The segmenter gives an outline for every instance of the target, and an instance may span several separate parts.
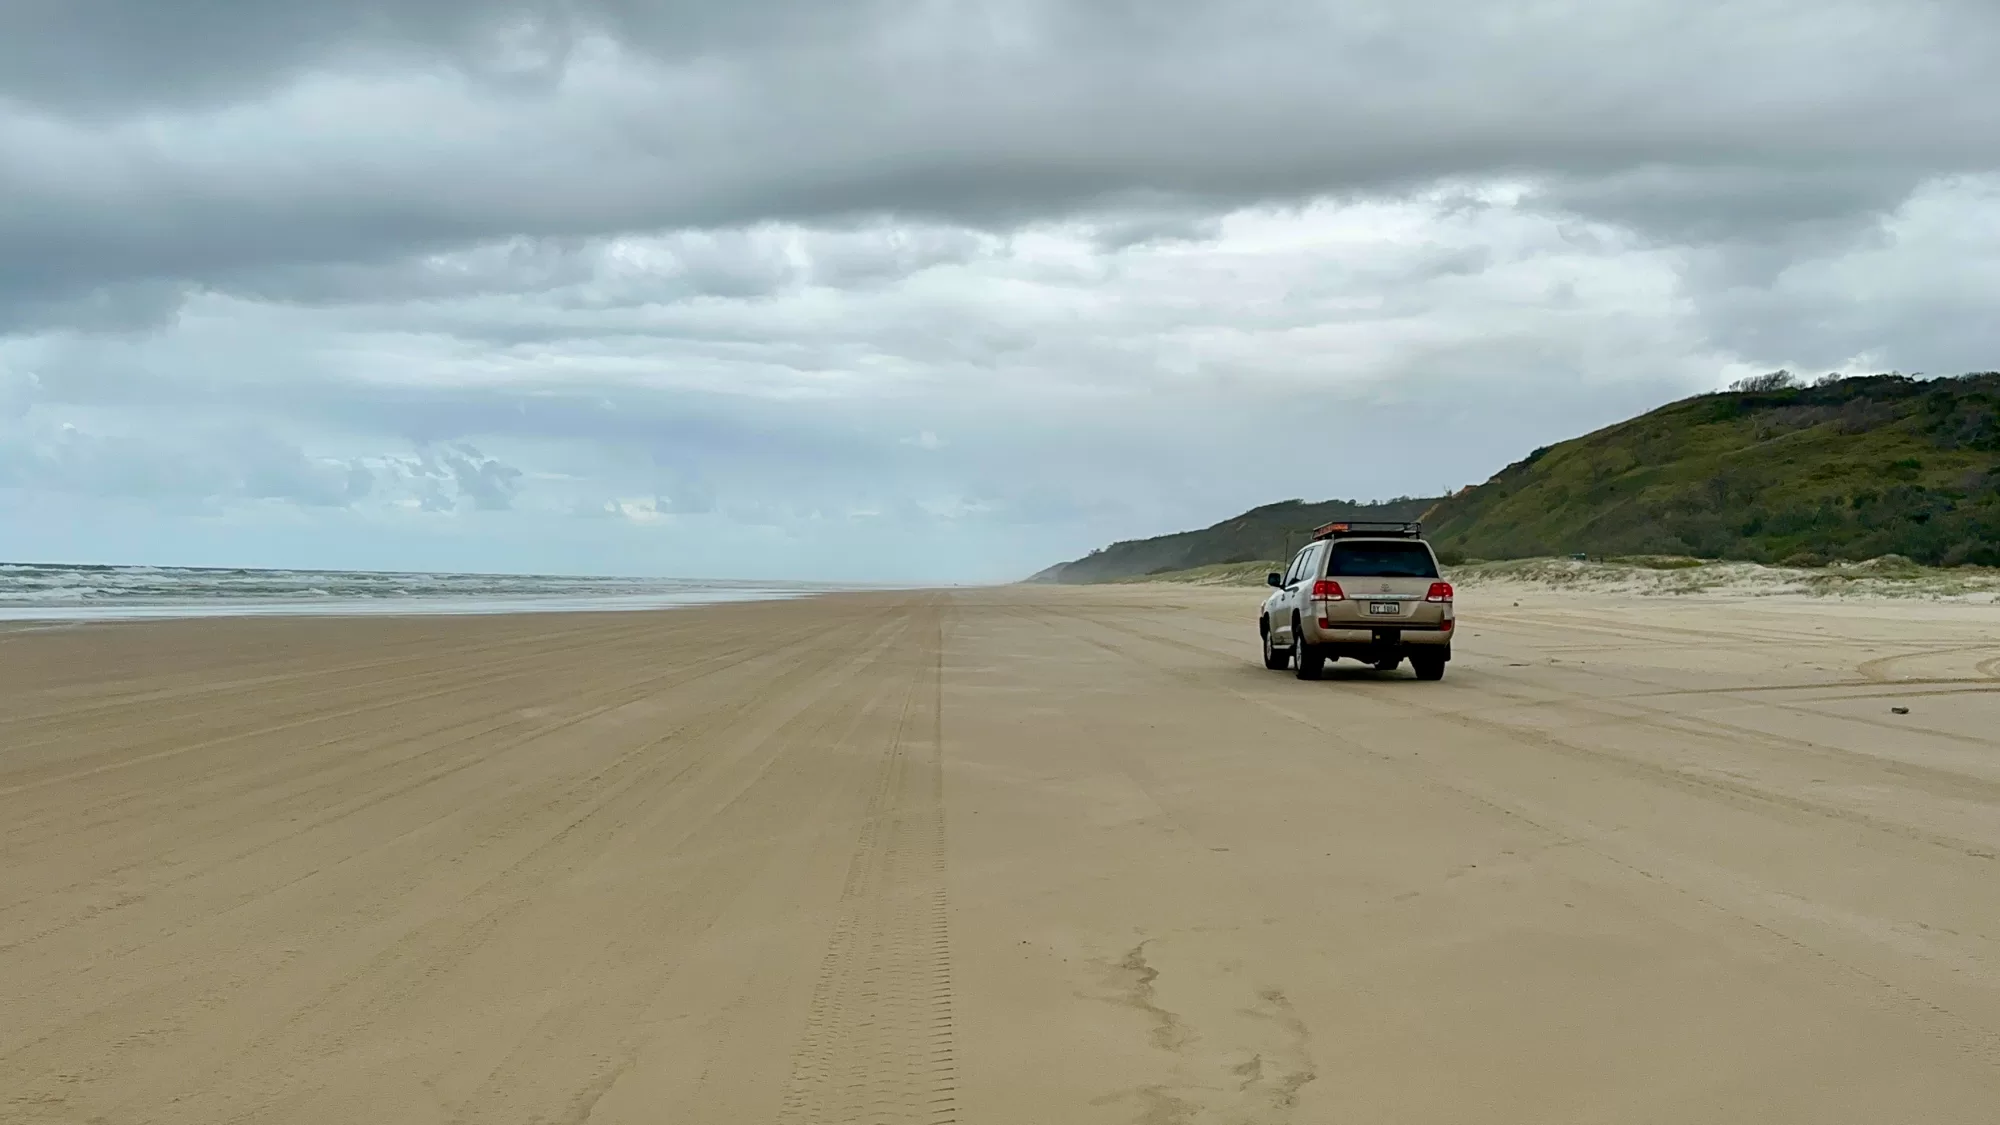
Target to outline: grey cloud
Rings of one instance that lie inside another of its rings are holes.
[[[0,10],[0,89],[19,98],[58,106],[73,112],[112,112],[136,104],[210,104],[255,97],[311,68],[371,54],[416,55],[452,62],[473,73],[506,76],[528,69],[560,68],[575,30],[559,4],[550,0],[349,0],[322,4],[307,0],[212,0],[190,4],[149,3],[144,0],[20,0]]]
[[[308,507],[343,507],[371,493],[374,476],[363,466],[307,458],[302,451],[267,435],[254,433],[238,438],[233,451],[239,466],[239,493],[246,498],[290,501]]]
[[[898,228],[864,228],[818,233],[808,241],[810,278],[817,284],[848,288],[870,283],[901,279],[933,267],[970,261],[988,251],[990,242],[971,230],[933,226],[911,226]]]
[[[1409,263],[1399,266],[1393,273],[1394,281],[1406,285],[1446,277],[1478,275],[1490,268],[1496,258],[1492,249],[1485,246],[1431,246]]]
[[[334,383],[315,390],[312,410],[325,421],[361,432],[395,431],[421,445],[489,435],[540,441],[578,441],[638,451],[670,450],[676,463],[720,460],[763,463],[791,471],[815,464],[866,467],[873,445],[853,431],[854,412],[868,407],[772,403],[725,395],[682,391],[654,392],[631,387],[547,388],[527,399],[506,388],[371,388]]]
[[[818,462],[868,467],[887,444],[864,437],[862,424],[875,410],[871,405],[765,401],[717,391],[655,390],[591,372],[587,362],[572,376],[545,376],[509,385],[449,385],[361,378],[350,372],[310,371],[293,378],[268,378],[254,368],[214,372],[201,367],[208,357],[190,356],[180,362],[135,357],[126,346],[81,339],[45,353],[34,372],[36,400],[97,411],[247,412],[427,450],[445,450],[463,442],[493,439],[555,443],[572,442],[630,451],[646,474],[681,471],[710,460],[758,460],[791,472]],[[428,475],[441,482],[451,475],[444,461],[433,458]],[[439,501],[455,506],[455,492]]]
[[[1710,246],[1689,253],[1682,286],[1715,345],[1729,353],[1757,357],[1798,370],[1819,371],[1856,366],[1872,370],[1891,367],[1949,373],[1989,368],[2000,349],[2000,321],[1991,315],[1992,294],[2000,291],[2000,178],[1945,181],[1922,188],[1879,227],[1764,269],[1744,268],[1752,250],[1741,245]]]
[[[41,379],[34,372],[16,368],[0,362],[0,424],[12,422],[17,423],[24,419],[41,395]]]
[[[610,36],[663,59],[683,59],[721,52],[850,39],[866,34],[888,4],[850,0],[428,0],[213,0],[172,5],[140,0],[19,0],[0,9],[0,91],[76,113],[110,113],[135,104],[207,105],[254,98],[309,71],[330,66],[430,62],[503,85],[560,78],[577,40],[592,35]]]
[[[719,497],[715,488],[697,466],[686,466],[669,474],[663,490],[656,493],[654,500],[656,511],[677,515],[698,515],[712,513],[717,509]]]
[[[373,482],[366,469],[354,464],[311,458],[295,446],[253,428],[213,429],[188,435],[158,435],[128,432],[101,432],[69,423],[16,422],[0,430],[0,486],[72,495],[134,499],[157,503],[203,506],[230,500],[280,500],[308,507],[342,507],[367,494]]]
[[[699,297],[745,298],[767,294],[793,281],[797,272],[778,250],[737,231],[689,232],[663,242],[645,262],[623,263],[608,238],[519,236],[446,251],[343,261],[312,261],[217,271],[210,281],[215,288],[249,299],[308,305],[385,304],[458,300],[472,297],[551,294],[575,307],[587,307],[645,300],[676,301]],[[621,284],[621,272],[643,277],[644,297]]]
[[[797,273],[792,262],[780,248],[756,240],[740,229],[709,233],[687,234],[676,240],[672,265],[666,272],[682,284],[686,293],[721,297],[750,298],[768,294],[791,282]],[[651,283],[653,270],[648,270],[647,281]]]
[[[1766,284],[1802,258],[1831,257],[1881,237],[1881,220],[1924,182],[1927,173],[1908,167],[1787,169],[1766,167],[1680,168],[1653,166],[1595,179],[1561,181],[1545,187],[1536,201],[1543,207],[1617,225],[1661,244],[1704,248],[1708,252],[1695,263],[1699,275],[1689,278],[1695,288]]]
[[[1842,221],[1894,207],[1923,180],[1923,173],[1909,168],[1876,167],[1835,170],[1754,166],[1691,168],[1654,165],[1594,179],[1559,182],[1540,192],[1540,200],[1553,208],[1636,228],[1679,244],[1756,240],[1782,234],[1797,226]]]
[[[972,260],[987,250],[992,241],[964,228],[874,224],[826,230],[736,229],[681,232],[634,241],[600,237],[514,237],[448,251],[340,261],[306,261],[213,271],[206,285],[244,299],[303,305],[386,305],[404,302],[439,302],[498,296],[538,296],[552,309],[585,310],[672,303],[704,298],[753,299],[805,284],[846,288],[895,281],[929,268]],[[138,331],[172,323],[192,288],[179,282],[116,283],[53,301],[0,302],[0,335],[10,328],[62,328],[83,331]],[[561,332],[537,334],[518,322],[506,330],[520,340],[561,338]]]
[[[1368,4],[1022,3],[1014,5],[760,4],[208,4],[188,16],[150,1],[14,5],[0,32],[17,99],[0,120],[0,301],[80,299],[135,280],[220,285],[320,262],[384,262],[514,238],[588,239],[614,233],[891,213],[994,228],[1041,216],[1151,207],[1166,198],[1213,208],[1247,201],[1398,190],[1441,177],[1525,175],[1551,183],[1548,200],[1675,237],[1732,237],[1791,207],[1828,224],[1880,210],[1915,181],[2000,160],[2000,10],[1987,3],[1770,0],[1709,10],[1636,0],[1517,7],[1431,0]],[[509,26],[546,40],[564,81],[513,94],[420,79],[421,72],[504,41]],[[120,114],[180,94],[230,103],[229,118],[167,115],[138,130]],[[261,102],[281,81],[309,71],[406,87],[339,100],[306,85]],[[91,86],[120,87],[85,121],[62,117]]]
[[[416,459],[416,471],[431,486],[424,489],[424,507],[433,510],[446,510],[456,505],[442,487],[447,482],[454,486],[456,498],[468,502],[477,510],[496,511],[511,509],[523,473],[519,469],[487,456],[470,444],[458,444],[425,451]]]
[[[217,286],[247,299],[304,304],[339,304],[442,300],[478,296],[544,291],[586,282],[598,274],[600,245],[577,239],[511,238],[446,254],[408,256],[387,260],[296,263],[221,273],[214,279]]]
[[[1995,287],[2000,285],[2000,273],[1971,287],[1946,276],[1927,286],[1886,294],[1872,294],[1828,286],[1729,287],[1695,291],[1694,300],[1715,343],[1737,354],[1767,357],[1803,371],[1827,371],[1871,362],[1878,366],[1905,365],[1907,369],[1947,375],[1992,368],[2000,351],[2000,322],[1992,315]]]
[[[990,515],[994,521],[1007,526],[1023,526],[1097,523],[1106,526],[1120,526],[1132,522],[1133,506],[1130,496],[1105,495],[1091,496],[1081,490],[1058,487],[1046,484],[1005,481],[988,481],[971,488],[971,495]]]
[[[114,281],[98,286],[67,289],[58,286],[53,292],[18,294],[9,299],[4,280],[6,266],[0,263],[0,338],[14,332],[61,330],[91,333],[134,333],[154,330],[173,323],[188,293],[187,284],[169,280]]]
[[[753,500],[732,502],[721,509],[722,514],[731,522],[748,526],[773,528],[780,527],[786,520],[787,512],[779,505]]]
[[[717,501],[713,494],[697,491],[657,496],[654,501],[656,510],[663,513],[679,515],[694,515],[707,514],[717,510]]]
[[[1101,249],[1111,252],[1154,243],[1207,241],[1220,232],[1220,222],[1215,216],[1183,206],[1151,209],[1138,207],[1098,219],[1092,225],[1093,239]]]
[[[263,420],[287,415],[243,398],[225,413],[170,384],[156,401],[136,404],[116,390],[120,382],[86,384],[81,396],[59,362],[48,369],[53,377],[0,364],[0,488],[82,497],[126,499],[179,508],[207,508],[243,502],[277,501],[309,508],[344,508],[375,499],[394,504],[398,493],[413,496],[427,511],[502,510],[512,507],[524,473],[465,440],[419,444],[417,452],[370,458],[316,456]],[[310,408],[292,417],[310,417]]]

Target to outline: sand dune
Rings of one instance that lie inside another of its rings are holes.
[[[1318,685],[1262,670],[1249,627],[1256,591],[1131,586],[852,596],[661,613],[477,618],[162,622],[0,632],[0,1121],[141,1123],[1258,1122],[1993,1122],[2000,1107],[2000,607],[1852,601],[1467,594],[1459,660],[1441,685],[1339,665]]]

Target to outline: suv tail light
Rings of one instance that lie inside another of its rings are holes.
[[[1454,595],[1453,587],[1449,583],[1440,581],[1432,583],[1426,597],[1426,602],[1437,603],[1449,603],[1453,601]]]
[[[1319,579],[1314,582],[1312,589],[1312,599],[1329,601],[1344,600],[1344,594],[1338,582],[1327,579]]]

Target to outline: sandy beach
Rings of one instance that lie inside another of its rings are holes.
[[[1659,597],[1481,589],[1462,600],[1458,659],[1438,685],[1342,663],[1314,685],[1260,667],[1252,622],[1261,591],[1130,585],[854,595],[644,613],[433,618],[188,620],[0,630],[0,1122],[35,1123],[1001,1123],[1992,1123],[2000,1106],[2000,605]]]

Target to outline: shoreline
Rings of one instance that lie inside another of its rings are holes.
[[[538,616],[574,613],[622,613],[649,612],[754,602],[787,601],[838,593],[867,592],[846,588],[819,590],[761,590],[732,596],[636,597],[631,599],[591,598],[506,599],[481,597],[386,599],[336,598],[321,602],[286,601],[282,602],[222,601],[207,602],[133,603],[53,607],[0,605],[0,625],[122,622],[219,618],[346,618]]]
[[[898,588],[868,584],[760,579],[697,579],[435,572],[246,569],[0,563],[0,621],[77,621],[175,619],[196,617],[449,616],[645,611]]]

